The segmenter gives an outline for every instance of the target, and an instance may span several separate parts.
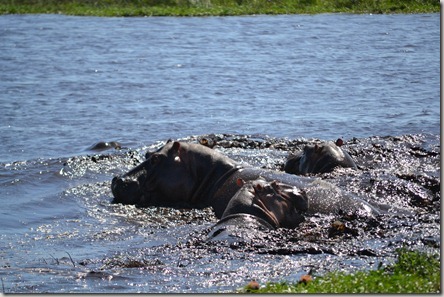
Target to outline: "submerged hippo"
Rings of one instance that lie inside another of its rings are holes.
[[[338,139],[336,143],[330,142],[324,142],[324,143],[307,146],[301,151],[288,157],[287,161],[284,167],[284,171],[288,173],[301,175],[311,173],[324,173],[333,171],[333,168],[340,167],[357,169],[357,166],[349,154],[340,147],[342,144],[342,140]]]
[[[256,231],[273,230],[279,228],[296,228],[304,219],[304,213],[308,208],[308,202],[304,192],[295,187],[280,183],[276,181],[268,182],[261,178],[247,182],[239,178],[236,182],[239,187],[239,189],[227,205],[221,219],[211,229],[208,235],[208,240],[226,240],[230,241],[249,240],[257,236]]]
[[[366,202],[330,184],[314,178],[302,177],[275,171],[241,166],[233,160],[222,154],[205,146],[198,144],[178,142],[168,142],[165,146],[153,153],[147,153],[146,160],[122,176],[113,178],[111,187],[115,203],[132,204],[140,206],[152,206],[200,208],[212,207],[217,217],[222,218],[229,204],[239,189],[237,182],[239,178],[247,182],[261,179],[267,182],[277,181],[279,186],[299,189],[308,200],[308,212],[323,212],[332,213],[342,211],[359,211],[369,214],[377,214],[377,210]],[[231,203],[236,203],[236,199]]]
[[[229,202],[221,218],[222,220],[240,214],[249,214],[264,219],[274,228],[295,228],[304,219],[302,213],[308,210],[308,201],[305,193],[296,187],[281,183],[276,181],[268,182],[261,178],[256,180],[247,182],[240,178],[235,182],[240,188]]]
[[[114,148],[114,149],[118,150],[122,148],[121,144],[117,142],[113,141],[111,142],[99,142],[95,144],[88,148],[88,150],[101,151]]]
[[[212,227],[208,235],[208,240],[226,240],[230,241],[247,240],[251,239],[257,236],[256,231],[273,230],[279,228],[296,228],[304,219],[303,213],[308,209],[308,202],[304,192],[295,187],[280,183],[276,181],[268,182],[261,178],[247,182],[239,178],[236,182],[239,189],[229,202],[221,218],[217,224]]]

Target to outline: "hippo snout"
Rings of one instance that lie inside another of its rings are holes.
[[[112,179],[111,188],[114,198],[112,203],[133,204],[138,204],[140,200],[142,195],[138,181],[133,180],[116,176]]]

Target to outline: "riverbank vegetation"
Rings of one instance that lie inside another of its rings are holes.
[[[214,16],[268,14],[306,14],[329,13],[425,13],[440,12],[440,2],[435,0],[309,0],[0,0],[0,14],[14,14],[57,13],[69,15],[96,16]]]
[[[431,255],[415,251],[409,251],[405,249],[399,249],[397,261],[392,265],[372,271],[361,271],[351,274],[340,272],[332,272],[320,277],[316,277],[312,280],[307,276],[296,284],[278,283],[268,283],[263,287],[253,286],[250,284],[242,289],[241,292],[258,293],[363,293],[441,293],[440,282],[440,262],[439,255]]]

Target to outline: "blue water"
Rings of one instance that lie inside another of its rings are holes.
[[[177,213],[167,214],[164,221],[153,221],[153,216],[134,208],[112,205],[109,184],[113,175],[124,172],[133,166],[114,159],[101,163],[88,161],[89,147],[99,141],[119,141],[124,146],[142,151],[160,141],[210,133],[249,134],[274,137],[334,139],[392,135],[422,134],[436,146],[440,138],[440,14],[375,15],[322,14],[309,15],[184,18],[104,18],[55,15],[0,15],[0,111],[0,182],[1,216],[0,273],[4,292],[172,292],[234,290],[257,273],[267,279],[297,276],[300,271],[290,270],[302,266],[300,258],[282,256],[264,264],[258,255],[248,255],[246,262],[214,262],[211,258],[190,272],[179,268],[152,271],[132,270],[105,270],[105,275],[90,274],[106,265],[100,261],[119,251],[140,248],[149,257],[158,258],[165,263],[176,263],[175,255],[142,248],[155,247],[187,236],[202,227],[175,220]],[[72,265],[71,255],[75,262],[90,262],[84,268]],[[328,257],[321,261],[326,268],[336,260]],[[218,269],[225,272],[212,275]]]
[[[256,133],[279,137],[312,137],[328,139],[419,133],[425,132],[439,134],[440,90],[439,14],[389,15],[348,15],[324,14],[317,15],[186,18],[113,18],[75,17],[56,15],[13,15],[0,17],[0,139],[4,148],[0,153],[0,161],[21,161],[39,157],[57,157],[77,154],[95,142],[117,140],[133,147],[159,140],[208,133]]]

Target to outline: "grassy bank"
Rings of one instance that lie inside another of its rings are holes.
[[[436,256],[429,255],[422,253],[410,251],[403,249],[398,251],[398,258],[396,263],[388,267],[371,271],[360,271],[353,274],[349,274],[338,272],[329,273],[321,277],[315,277],[314,280],[307,282],[300,282],[296,284],[278,283],[269,283],[258,289],[247,286],[241,290],[241,292],[260,293],[438,293],[441,291],[440,284],[440,259]]]
[[[0,0],[0,14],[59,13],[70,15],[111,16],[210,16],[268,14],[300,14],[333,13],[343,12],[348,13],[427,13],[440,11],[440,3],[436,0],[316,0]]]

